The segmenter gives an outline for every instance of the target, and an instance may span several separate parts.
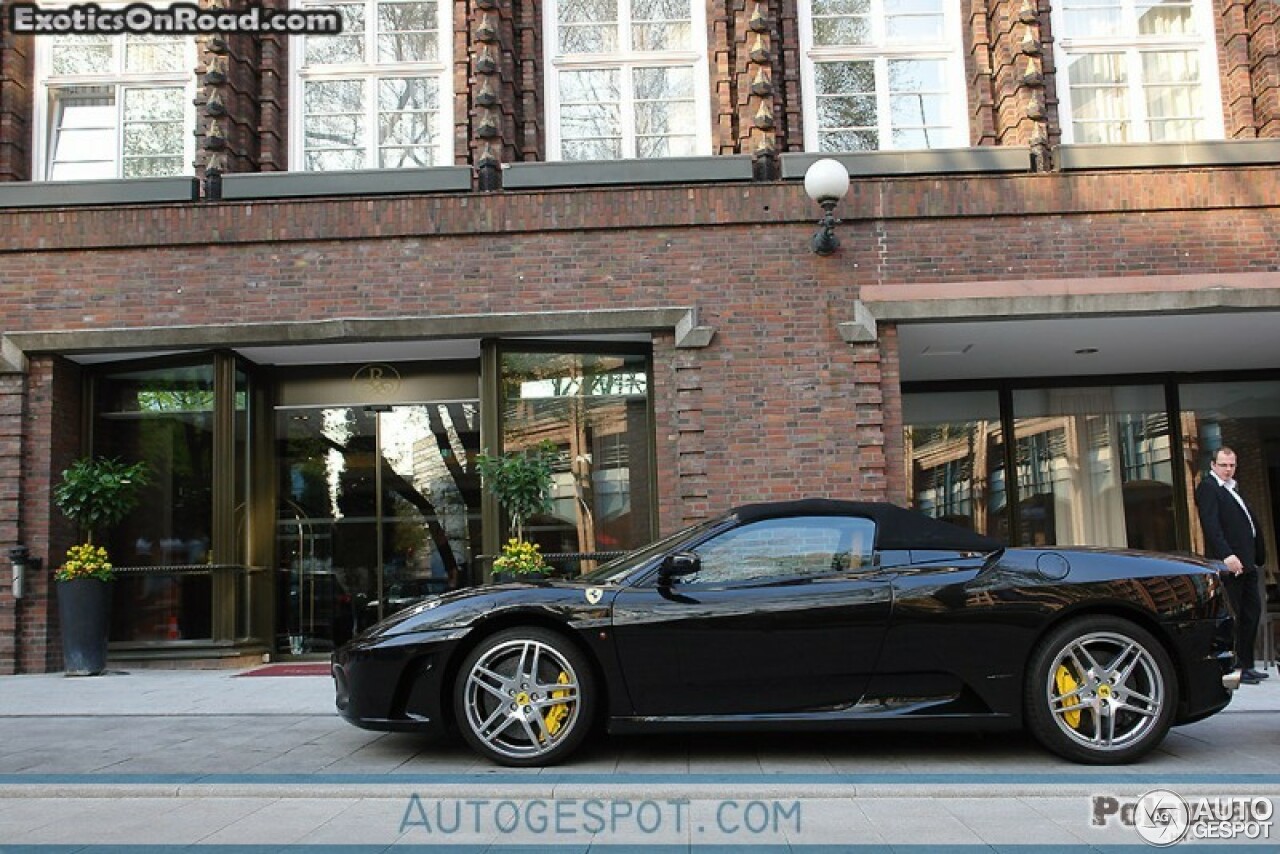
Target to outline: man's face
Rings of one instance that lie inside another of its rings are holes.
[[[1234,479],[1237,463],[1235,454],[1228,454],[1220,453],[1215,456],[1212,467],[1215,473],[1223,480],[1229,480]]]

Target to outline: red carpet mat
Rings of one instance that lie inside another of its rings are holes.
[[[331,672],[329,662],[303,662],[301,663],[280,663],[267,665],[242,673],[236,674],[237,677],[248,676],[263,676],[272,677],[295,676],[329,676]]]

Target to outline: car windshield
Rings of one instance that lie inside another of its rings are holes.
[[[725,517],[721,516],[681,530],[663,539],[659,540],[607,563],[590,573],[581,576],[578,580],[594,584],[615,584],[632,571],[683,540],[693,538],[725,521]]]

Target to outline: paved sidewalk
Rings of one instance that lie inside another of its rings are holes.
[[[1150,850],[1117,812],[1153,789],[1170,789],[1185,798],[1245,795],[1280,805],[1280,675],[1238,691],[1229,709],[1205,721],[1174,730],[1161,748],[1137,765],[1115,768],[1076,766],[1049,755],[1023,734],[851,734],[601,737],[567,765],[549,769],[504,769],[481,760],[457,743],[358,730],[335,716],[331,679],[321,676],[240,676],[233,672],[139,670],[90,678],[43,675],[0,677],[0,853],[136,851],[252,852],[317,850],[355,854],[387,850],[515,851],[520,845],[544,852],[601,850],[702,851],[713,845],[764,851],[993,850]],[[1105,826],[1093,826],[1095,810],[1105,812]],[[1275,851],[1277,838],[1255,841]],[[1115,802],[1117,816],[1098,805]]]

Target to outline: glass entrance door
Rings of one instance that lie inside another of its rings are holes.
[[[373,623],[426,595],[473,583],[473,557],[480,552],[480,484],[472,464],[479,447],[479,403],[475,401],[369,406],[290,407],[277,409],[278,503],[276,533],[276,645],[279,652],[297,655],[330,651]]]

